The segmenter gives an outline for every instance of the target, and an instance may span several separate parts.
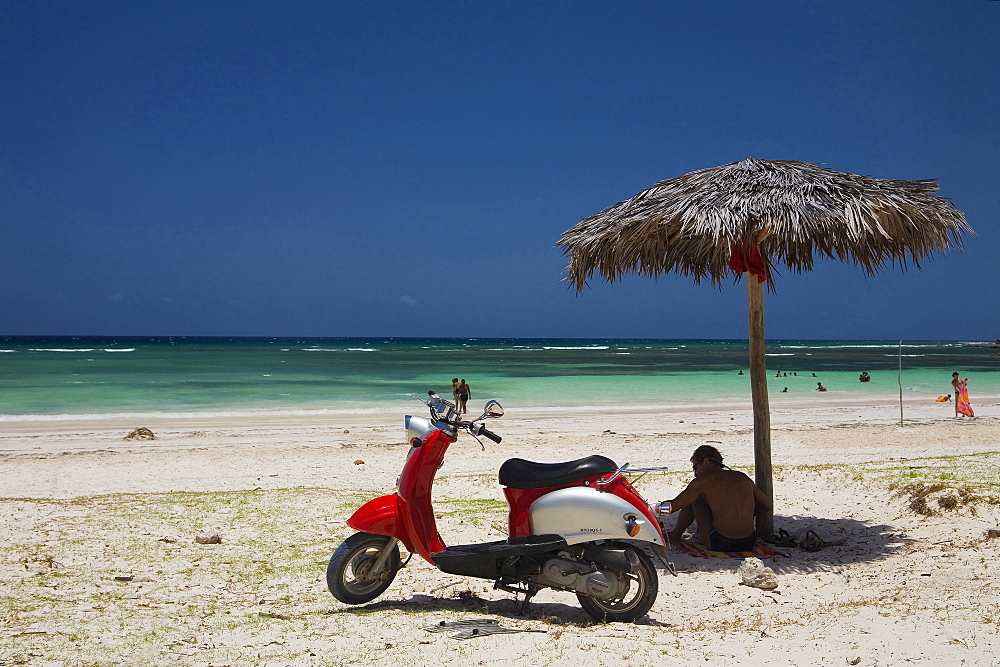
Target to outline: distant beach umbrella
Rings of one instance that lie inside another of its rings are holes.
[[[765,366],[762,282],[773,291],[772,268],[782,264],[796,274],[813,269],[815,256],[854,262],[871,275],[891,264],[905,269],[910,262],[916,267],[935,252],[962,246],[962,233],[975,234],[962,213],[946,198],[934,194],[939,189],[935,180],[906,181],[881,179],[835,171],[800,161],[750,159],[701,170],[660,182],[566,230],[557,244],[568,255],[567,278],[580,293],[595,270],[610,283],[629,273],[651,276],[672,272],[693,277],[695,285],[706,279],[718,286],[730,274],[737,279],[748,272],[750,372],[754,422],[756,484],[772,497],[770,423]],[[768,538],[773,532],[773,516],[758,517],[758,532]]]

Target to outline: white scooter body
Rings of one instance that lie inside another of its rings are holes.
[[[600,540],[632,540],[649,542],[656,545],[665,546],[657,527],[651,524],[646,517],[631,504],[618,496],[600,491],[592,487],[571,487],[553,491],[536,499],[530,506],[529,513],[532,530],[535,535],[554,534],[561,535],[569,545]],[[627,532],[626,525],[638,526],[638,532],[632,535]]]

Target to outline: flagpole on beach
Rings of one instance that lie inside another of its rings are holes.
[[[900,421],[900,425],[903,426],[904,421],[903,412],[903,392],[901,379],[902,363],[901,348],[902,340],[899,341],[898,366],[898,373],[897,378],[899,386]]]

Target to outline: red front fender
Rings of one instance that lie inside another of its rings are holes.
[[[399,499],[395,493],[376,498],[366,503],[356,510],[346,523],[350,527],[362,532],[390,536],[399,539],[409,551],[413,550],[410,538],[400,518]]]

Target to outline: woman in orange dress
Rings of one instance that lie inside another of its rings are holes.
[[[972,417],[975,416],[970,403],[967,386],[969,379],[960,379],[958,371],[953,373],[952,385],[955,390],[955,405],[956,417],[960,415]]]

